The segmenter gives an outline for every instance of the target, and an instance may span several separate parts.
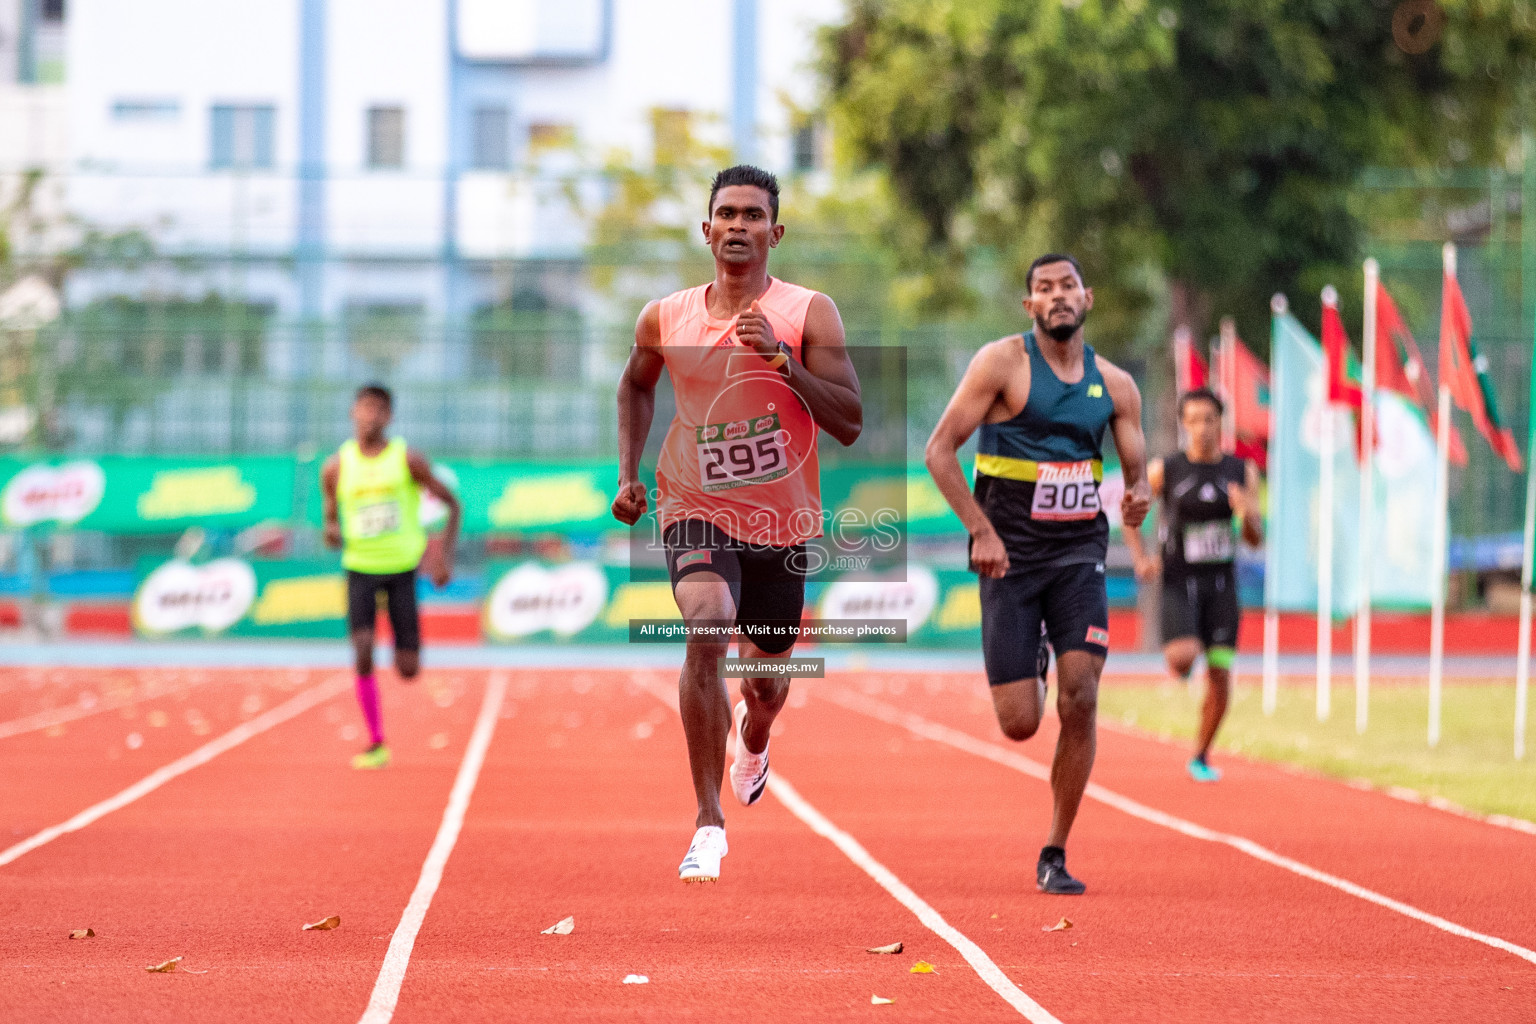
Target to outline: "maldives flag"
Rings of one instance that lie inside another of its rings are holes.
[[[1472,343],[1472,321],[1456,277],[1447,271],[1443,276],[1442,306],[1440,332],[1440,378],[1442,385],[1447,386],[1456,405],[1469,413],[1476,428],[1512,470],[1519,473],[1523,464],[1511,430],[1500,424],[1495,395],[1487,374],[1487,362]]]
[[[1417,405],[1425,415],[1432,432],[1438,432],[1438,410],[1433,386],[1430,381],[1426,365],[1412,335],[1385,287],[1377,284],[1376,347],[1376,387],[1395,392]],[[1457,466],[1466,466],[1467,452],[1453,422],[1449,429],[1449,458]]]
[[[1212,372],[1233,415],[1233,428],[1235,435],[1235,454],[1242,458],[1251,459],[1262,469],[1267,469],[1267,447],[1270,434],[1270,378],[1268,368],[1236,337],[1213,353]],[[1230,362],[1226,356],[1227,352],[1231,353]]]
[[[1209,377],[1206,360],[1195,347],[1192,341],[1191,333],[1188,328],[1180,327],[1175,332],[1173,342],[1173,352],[1177,393],[1181,395],[1195,389],[1207,386]]]
[[[1325,354],[1327,377],[1327,401],[1342,404],[1358,410],[1362,407],[1363,395],[1360,381],[1350,375],[1349,342],[1337,308],[1337,297],[1330,286],[1324,294],[1322,313],[1322,345]]]

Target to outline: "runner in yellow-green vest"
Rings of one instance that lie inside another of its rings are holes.
[[[403,679],[414,680],[420,669],[420,628],[415,577],[429,547],[419,508],[423,490],[443,502],[448,512],[440,550],[429,567],[432,583],[440,588],[449,583],[462,509],[455,494],[435,476],[427,457],[408,448],[403,439],[385,437],[392,417],[392,396],[386,388],[371,383],[358,390],[351,412],[356,434],[325,462],[321,474],[325,543],[342,549],[342,564],[347,576],[349,630],[355,654],[358,699],[370,733],[370,747],[353,758],[353,768],[382,768],[389,763],[373,666],[373,653],[379,593],[384,593],[394,639],[395,667]]]

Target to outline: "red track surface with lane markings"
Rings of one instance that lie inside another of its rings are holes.
[[[1023,1020],[956,951],[773,796],[752,809],[727,806],[731,850],[716,886],[681,886],[674,874],[693,827],[681,725],[653,691],[675,685],[665,671],[515,670],[461,831],[410,955],[395,1021],[614,1020]],[[1081,899],[1043,897],[1033,889],[1033,865],[1050,811],[1050,789],[1037,778],[857,710],[871,700],[1047,764],[1054,744],[1053,721],[1026,745],[1000,738],[981,679],[961,674],[869,672],[798,684],[774,739],[774,767],[818,810],[989,956],[1008,978],[1060,1021],[1536,1021],[1536,965],[1226,847],[1199,840],[1093,800],[1085,801],[1068,857],[1090,892]],[[418,686],[386,685],[385,712],[396,763],[381,773],[352,772],[358,716],[347,692],[261,733],[114,812],[0,866],[0,1021],[358,1021],[442,818],[490,673],[483,670],[428,671]],[[1536,837],[1271,767],[1229,758],[1223,783],[1199,788],[1183,778],[1181,749],[1103,729],[1094,782],[1157,810],[1234,835],[1467,928],[1536,950]],[[0,723],[117,694],[129,704],[0,740],[0,850],[66,819],[339,671],[9,669],[0,691]],[[336,913],[344,924],[332,932],[302,932],[299,925]],[[143,967],[177,956],[191,973],[147,974]],[[568,914],[577,920],[571,936],[538,934]],[[895,958],[863,950],[900,939],[907,948]],[[90,926],[98,937],[71,942],[68,930]],[[936,965],[936,974],[908,973],[918,958]],[[649,985],[622,985],[625,974],[647,974]],[[1072,930],[1042,932],[1064,914]]]

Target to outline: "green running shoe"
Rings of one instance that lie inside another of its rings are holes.
[[[1187,769],[1190,776],[1195,782],[1210,783],[1219,781],[1223,775],[1220,770],[1210,765],[1205,760],[1198,758],[1193,758],[1188,762]]]
[[[354,756],[351,762],[353,769],[363,770],[382,769],[390,763],[391,758],[390,749],[385,745],[380,743],[372,746],[367,750]]]

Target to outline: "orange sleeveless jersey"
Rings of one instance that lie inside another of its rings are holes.
[[[708,520],[737,540],[783,547],[822,535],[816,426],[807,407],[777,370],[769,369],[764,358],[735,339],[732,320],[713,320],[706,307],[707,284],[672,294],[660,301],[660,348],[675,392],[676,412],[665,439],[658,464],[659,512],[663,527],[688,518]],[[769,287],[757,302],[771,323],[775,337],[789,346],[797,359],[801,356],[804,325],[814,291],[770,277]]]

